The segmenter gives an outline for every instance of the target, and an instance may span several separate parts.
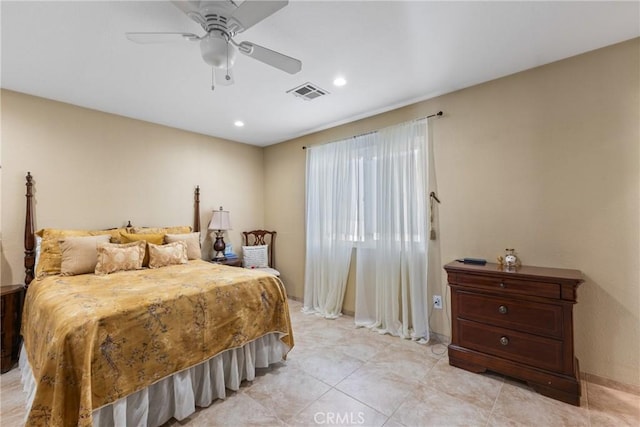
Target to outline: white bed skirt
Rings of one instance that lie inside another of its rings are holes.
[[[289,349],[287,345],[280,341],[281,333],[270,333],[247,344],[240,348],[227,350],[200,364],[167,377],[140,391],[134,393],[111,404],[95,410],[93,414],[93,426],[100,427],[160,426],[173,417],[180,421],[195,412],[195,406],[208,407],[215,399],[222,399],[226,397],[225,389],[238,390],[241,382],[245,380],[252,381],[255,377],[255,368],[264,368],[281,361]],[[21,348],[19,363],[24,390],[27,394],[27,414],[30,409],[36,389],[36,384],[24,350]]]

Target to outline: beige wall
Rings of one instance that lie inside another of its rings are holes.
[[[305,240],[304,220],[305,152],[301,146],[325,143],[444,110],[445,116],[431,121],[438,194],[442,202],[439,211],[439,239],[432,248],[430,294],[446,292],[446,279],[440,266],[456,257],[473,256],[493,260],[507,248],[515,248],[525,264],[581,269],[586,280],[579,290],[575,315],[576,351],[583,371],[635,386],[640,385],[640,196],[640,60],[640,41],[636,39],[372,117],[266,148],[264,153],[266,182],[265,225],[279,231],[278,266],[291,296],[303,298]],[[450,335],[449,319],[442,310],[434,313],[431,326],[441,334]],[[350,281],[343,309],[353,311],[353,285]]]
[[[213,210],[221,205],[230,212],[233,229],[224,240],[238,248],[241,244],[241,231],[263,226],[263,148],[231,142],[9,91],[1,90],[2,182],[2,284],[22,283],[24,277],[23,258],[23,242],[25,206],[25,174],[30,170],[35,180],[35,211],[37,228],[106,228],[124,225],[129,219],[135,225],[160,226],[164,225],[193,224],[193,189],[198,184],[201,189],[201,226],[206,229]],[[208,237],[203,248],[205,257],[210,256],[211,241]]]

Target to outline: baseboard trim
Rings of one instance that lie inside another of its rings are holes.
[[[629,393],[640,396],[640,386],[624,383],[603,377],[593,374],[582,372],[581,374],[581,378],[586,381],[592,383],[617,390]]]

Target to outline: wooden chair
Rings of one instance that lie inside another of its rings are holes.
[[[277,231],[257,230],[250,231],[242,232],[244,240],[244,246],[250,246],[267,245],[267,253],[268,267],[262,268],[256,268],[258,269],[272,274],[279,277],[280,273],[275,268],[275,242]],[[244,252],[243,257],[244,259]]]

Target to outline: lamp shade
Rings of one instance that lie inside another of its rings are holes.
[[[220,210],[214,210],[213,215],[208,227],[209,230],[231,230],[230,216],[228,211],[224,211],[222,207],[220,207]]]

